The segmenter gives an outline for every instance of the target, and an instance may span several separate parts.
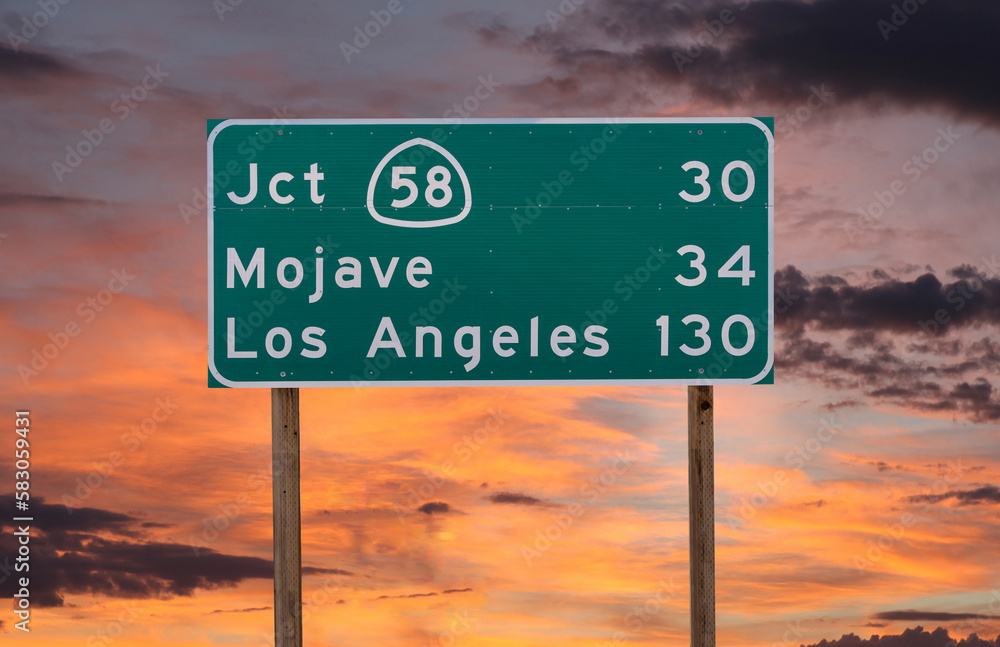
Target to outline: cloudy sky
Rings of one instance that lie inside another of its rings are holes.
[[[989,0],[610,0],[324,3],[205,0],[156,3],[11,0],[0,11],[0,242],[4,447],[14,445],[14,411],[31,410],[32,635],[17,631],[12,608],[0,612],[4,638],[39,645],[267,645],[272,629],[269,397],[263,389],[207,389],[206,120],[222,118],[440,118],[479,91],[472,117],[671,117],[772,116],[775,120],[775,385],[716,387],[717,598],[720,645],[856,645],[878,633],[883,646],[939,645],[977,633],[966,646],[994,645],[1000,630],[1000,442],[1000,337],[1000,157],[1000,6]],[[303,554],[306,644],[350,646],[686,644],[688,639],[687,468],[684,387],[303,389],[302,393]],[[14,596],[14,458],[0,460],[0,594]]]

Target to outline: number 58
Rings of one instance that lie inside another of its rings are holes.
[[[450,169],[439,165],[431,168],[426,175],[427,185],[424,194],[425,199],[430,206],[437,208],[445,207],[451,200],[454,195],[450,186],[451,174]],[[415,182],[406,176],[416,174],[416,166],[394,166],[392,170],[391,187],[395,190],[405,188],[410,191],[405,198],[391,200],[391,206],[395,208],[404,208],[414,203],[419,195],[419,191]],[[441,193],[440,197],[435,196],[437,192]]]

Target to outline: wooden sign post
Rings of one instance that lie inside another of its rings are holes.
[[[302,647],[302,609],[299,414],[299,390],[295,388],[272,388],[272,447],[273,475],[275,647]],[[713,386],[688,386],[688,436],[691,647],[716,647],[715,606],[714,511],[714,391]]]
[[[302,647],[302,601],[301,536],[299,444],[299,388],[272,388],[272,402],[273,533],[275,578],[274,585],[275,647]]]
[[[714,400],[713,386],[688,386],[688,434],[689,496],[690,590],[691,647],[716,647],[715,608],[714,510],[714,420],[713,416]]]

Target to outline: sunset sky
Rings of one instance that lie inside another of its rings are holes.
[[[269,645],[273,640],[269,391],[265,389],[208,389],[206,119],[443,118],[463,101],[471,117],[773,117],[775,121],[775,384],[715,387],[716,536],[718,643],[729,646],[861,645],[876,633],[881,647],[941,647],[974,633],[966,647],[1000,646],[1000,393],[1000,51],[1000,6],[993,0],[642,0],[279,2],[228,0],[162,2],[11,0],[0,11],[0,299],[4,456],[0,463],[0,596],[15,596],[14,411],[31,411],[31,633],[18,630],[13,605],[0,605],[0,632],[6,642],[39,645]],[[301,396],[304,644],[343,647],[688,645],[688,539],[686,388],[676,386],[302,389]]]

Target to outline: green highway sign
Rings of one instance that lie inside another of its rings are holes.
[[[773,127],[770,119],[709,118],[697,119],[213,120],[208,137],[208,362],[212,386],[262,387],[571,384],[740,384],[773,382]]]

